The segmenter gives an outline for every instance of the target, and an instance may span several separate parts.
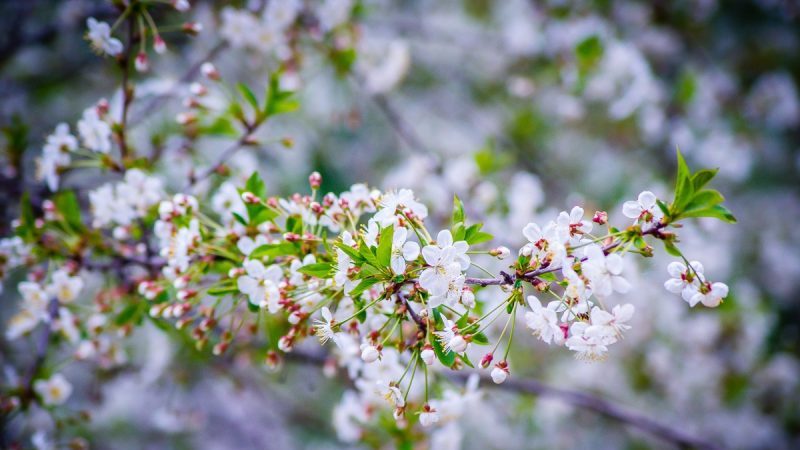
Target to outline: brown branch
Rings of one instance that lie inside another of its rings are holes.
[[[609,400],[584,392],[552,386],[530,378],[510,378],[500,385],[494,384],[488,374],[471,371],[451,371],[444,374],[447,378],[455,382],[464,383],[472,373],[478,373],[485,387],[551,398],[576,407],[588,410],[654,436],[679,448],[694,448],[708,450],[716,450],[722,448],[718,444],[683,431],[625,407],[619,405]],[[298,349],[284,355],[287,360],[306,364],[323,365],[329,357],[320,352],[312,352]]]
[[[200,69],[203,63],[210,61],[216,58],[228,45],[224,42],[220,42],[213,46],[205,56],[193,64],[184,74],[179,80],[180,83],[187,83],[195,79],[200,72]],[[137,114],[133,116],[129,122],[131,126],[135,126],[148,117],[173,95],[171,92],[154,97],[139,110],[137,110]]]

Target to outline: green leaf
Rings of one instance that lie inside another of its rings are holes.
[[[362,241],[359,244],[359,252],[362,258],[360,259],[364,260],[376,268],[381,269],[382,267],[377,258],[371,249]]]
[[[717,190],[703,190],[696,193],[686,207],[687,212],[692,210],[709,208],[724,202],[724,197]]]
[[[259,210],[258,208],[251,220],[252,225],[259,225],[265,222],[270,221],[278,217],[278,213],[274,210],[265,206],[261,205],[256,206],[262,206]]]
[[[259,103],[256,97],[253,93],[248,86],[242,83],[238,83],[236,85],[242,96],[253,108],[255,111],[259,111]]]
[[[381,266],[386,268],[390,267],[394,230],[394,226],[389,226],[381,230],[380,235],[380,241],[377,250],[377,259]]]
[[[258,247],[251,252],[249,256],[250,259],[257,259],[265,257],[274,257],[291,255],[295,255],[299,254],[300,247],[296,243],[284,242],[279,243],[265,244]]]
[[[692,177],[692,182],[694,190],[697,191],[701,190],[701,189],[717,175],[718,169],[703,169],[696,172]]]
[[[265,198],[267,194],[266,186],[262,179],[257,171],[254,171],[248,179],[245,185],[245,190],[254,194],[260,198]]]
[[[307,275],[323,278],[329,278],[332,268],[331,263],[316,263],[303,266],[297,271]]]
[[[303,226],[302,218],[298,216],[289,216],[286,220],[285,229],[287,232],[291,232],[297,234],[302,234],[302,230]]]
[[[658,199],[657,198],[656,202],[659,208],[665,216],[669,217],[670,215],[669,208],[667,204],[662,201]],[[614,232],[616,231],[612,231],[612,233]]]
[[[460,355],[460,357],[461,361],[471,368],[475,368],[474,364],[471,361],[468,357],[466,352]]]
[[[454,195],[453,202],[453,208],[452,223],[454,224],[461,223],[465,223],[465,216],[463,206],[463,204],[457,195]]]
[[[335,245],[351,258],[355,262],[361,262],[365,260],[357,250],[342,242],[336,242]]]
[[[602,41],[597,35],[593,35],[579,42],[575,48],[575,53],[579,68],[583,73],[595,66],[601,59],[604,53],[604,47]]]
[[[236,221],[245,226],[249,225],[248,224],[246,220],[239,214],[235,212],[232,213]]]
[[[74,192],[69,190],[60,191],[55,195],[53,200],[57,210],[60,212],[70,227],[76,230],[81,230],[83,226],[80,213],[80,206]]]
[[[466,242],[471,245],[475,245],[489,241],[493,240],[493,235],[487,232],[479,231],[482,225],[483,224],[474,224],[468,228],[465,237]]]
[[[678,248],[672,240],[668,240],[664,239],[663,242],[667,253],[673,256],[680,257],[682,256],[682,254]]]
[[[454,352],[449,351],[445,352],[443,347],[439,340],[434,338],[432,341],[432,345],[435,353],[439,361],[446,367],[450,367],[454,364],[456,356]]]
[[[361,281],[348,295],[352,298],[357,297],[372,286],[380,281],[376,278],[366,278]]]
[[[678,148],[677,150],[677,158],[678,168],[676,180],[675,197],[672,206],[671,212],[673,216],[680,216],[685,207],[691,200],[694,194],[694,190],[690,170],[682,154]]]
[[[134,322],[138,317],[141,307],[142,303],[137,301],[129,304],[120,312],[117,316],[114,321],[115,325],[120,326],[130,323]]]
[[[208,289],[207,294],[214,296],[223,296],[239,292],[238,286],[234,280],[225,280],[214,285]]]
[[[693,217],[698,218],[702,217],[715,218],[730,223],[736,223],[737,220],[733,214],[728,209],[721,205],[715,205],[708,208],[694,210],[685,212],[682,216],[688,218]]]
[[[488,337],[482,332],[475,334],[472,335],[472,342],[479,345],[487,345],[490,343]]]

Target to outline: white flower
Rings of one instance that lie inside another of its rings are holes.
[[[700,289],[689,301],[690,306],[694,307],[697,303],[701,303],[705,306],[710,307],[717,307],[728,294],[729,290],[728,286],[726,284],[719,282],[715,282],[711,284],[707,282],[700,287]]]
[[[70,133],[68,124],[64,123],[61,123],[56,126],[55,132],[47,137],[45,147],[53,150],[57,150],[62,152],[75,151],[78,146],[77,138]]]
[[[556,223],[552,221],[546,225],[544,229],[540,228],[538,224],[533,223],[529,223],[524,227],[522,232],[524,236],[529,242],[520,250],[520,254],[531,257],[531,266],[536,266],[540,267],[558,265],[566,256],[566,249],[559,238]]]
[[[270,265],[267,269],[259,260],[249,260],[244,262],[244,267],[247,274],[238,278],[237,283],[239,290],[248,296],[251,303],[262,308],[268,308],[269,312],[275,314],[280,308],[280,291],[278,286],[283,276],[281,268],[276,265]]]
[[[90,150],[101,153],[109,153],[111,149],[111,137],[112,131],[110,125],[100,117],[96,107],[92,106],[83,111],[82,119],[76,124],[84,146]]]
[[[323,31],[329,31],[346,22],[350,17],[353,7],[353,0],[325,0],[319,8],[317,15],[320,21],[320,25]]]
[[[563,344],[564,340],[564,333],[559,325],[556,310],[559,302],[551,302],[545,309],[534,295],[529,295],[527,300],[531,310],[525,313],[526,326],[532,330],[534,336],[538,336],[543,341],[549,344],[552,342],[558,345]]]
[[[12,317],[8,323],[5,333],[5,336],[9,341],[14,340],[34,329],[40,321],[40,317],[27,309],[23,309],[17,314]]]
[[[398,387],[391,384],[383,380],[378,380],[376,383],[376,392],[388,401],[392,406],[401,408],[405,406],[405,401],[402,393]]]
[[[338,286],[344,287],[346,291],[349,291],[348,287],[354,283],[349,278],[349,271],[353,266],[352,260],[341,248],[337,248],[337,269],[334,275],[334,283]]]
[[[380,357],[380,353],[376,347],[372,345],[366,344],[361,344],[361,358],[364,362],[369,363],[375,362]]]
[[[453,238],[451,232],[448,230],[442,230],[437,234],[436,247],[442,250],[449,248],[453,248],[453,252],[452,256],[455,261],[459,263],[461,270],[467,270],[470,265],[470,258],[468,254],[469,246],[466,241],[461,241],[453,242]],[[433,246],[425,246],[428,247],[435,247]]]
[[[331,312],[328,307],[324,307],[320,310],[323,320],[317,320],[315,327],[316,332],[322,344],[325,344],[328,340],[332,340],[338,347],[342,348],[338,333],[333,331],[334,320]]]
[[[87,19],[87,26],[89,30],[87,36],[93,49],[99,53],[104,53],[110,56],[115,56],[119,54],[123,51],[123,45],[121,41],[111,36],[111,31],[110,27],[107,23],[98,21],[92,17]]]
[[[378,247],[378,239],[380,232],[380,227],[374,219],[369,219],[367,226],[366,233],[364,233],[364,243],[369,247]]]
[[[448,290],[451,279],[457,274],[461,274],[461,265],[454,260],[455,247],[451,247],[441,248],[437,246],[429,245],[422,248],[422,255],[428,266],[420,275],[419,280],[420,286],[427,291],[433,296],[440,296],[445,295]]]
[[[431,366],[434,362],[436,357],[433,349],[429,347],[426,347],[421,351],[420,356],[425,364]]]
[[[37,380],[34,384],[34,390],[41,398],[44,404],[49,405],[59,405],[64,403],[72,393],[72,386],[62,374],[54,374],[52,377],[46,380]]]
[[[607,257],[600,246],[596,244],[592,244],[586,247],[585,253],[587,260],[582,263],[583,273],[590,281],[592,292],[599,297],[605,297],[615,292],[624,293],[629,290],[630,285],[626,279],[621,276],[623,267],[623,262],[621,256],[615,253],[609,254]]]
[[[265,22],[278,30],[283,31],[294,22],[303,5],[300,0],[281,0],[279,1],[272,1],[267,4],[267,6],[264,17]]]
[[[591,326],[584,322],[575,322],[570,329],[570,336],[565,343],[570,350],[577,352],[576,356],[580,359],[597,360],[604,358],[607,351],[607,347],[603,342],[608,336],[607,331],[603,327],[597,326]]]
[[[569,213],[562,211],[557,218],[556,223],[557,234],[560,242],[564,243],[568,242],[573,245],[578,244],[585,234],[590,233],[593,227],[592,221],[587,220],[583,220],[584,212],[583,208],[576,206]]]
[[[432,309],[442,304],[446,304],[452,307],[462,299],[462,295],[464,291],[465,276],[461,271],[458,263],[453,262],[446,267],[443,277],[447,279],[447,286],[446,291],[441,294],[435,295],[432,290],[428,303],[428,307]],[[471,300],[474,305],[474,293]],[[424,287],[422,282],[419,284]]]
[[[602,334],[608,337],[602,342],[607,345],[614,343],[624,330],[630,329],[630,326],[626,324],[633,316],[635,309],[632,304],[625,304],[623,305],[615,305],[611,313],[595,306],[591,311],[590,317],[592,326],[603,327],[607,327]]]
[[[47,317],[46,310],[47,312],[48,303],[47,292],[43,289],[41,285],[35,282],[26,282],[28,281],[19,283],[18,289],[23,298],[24,302],[23,307],[35,315],[42,318]]]
[[[415,200],[413,191],[406,189],[402,189],[396,192],[389,192],[383,195],[380,204],[380,209],[372,218],[384,227],[396,223],[397,219],[395,215],[398,211],[402,214],[422,219],[426,218],[428,214],[427,207]]]
[[[419,414],[419,418],[420,424],[424,427],[428,427],[439,421],[440,416],[436,409],[431,408],[426,406],[426,408]]]
[[[457,326],[452,320],[444,318],[444,326],[442,331],[437,331],[434,333],[444,346],[445,353],[446,352],[452,351],[456,353],[461,353],[465,351],[467,347],[467,342],[461,335],[457,333]]]
[[[491,370],[491,378],[495,384],[501,384],[507,379],[509,372],[507,367],[501,367],[499,363]]]
[[[394,274],[404,274],[407,262],[411,262],[417,259],[420,253],[420,246],[415,242],[411,241],[407,241],[408,229],[404,227],[397,227],[394,231],[392,244],[391,267]]]
[[[689,304],[696,293],[697,295],[700,285],[703,281],[701,278],[704,272],[704,267],[699,261],[693,261],[689,263],[690,268],[680,262],[675,261],[668,264],[667,271],[672,278],[664,282],[664,287],[670,292],[680,294],[684,300]]]
[[[634,219],[634,224],[640,220],[647,223],[656,223],[663,217],[663,213],[656,203],[656,195],[649,191],[644,191],[639,194],[637,201],[626,201],[623,205],[623,214],[627,217]]]
[[[222,24],[219,32],[222,38],[230,43],[233,48],[239,48],[252,45],[254,41],[254,31],[259,28],[258,20],[249,12],[235,9],[231,7],[225,7],[221,13]]]
[[[60,269],[53,273],[51,284],[47,286],[46,291],[48,295],[56,297],[60,303],[67,303],[71,302],[76,298],[83,287],[84,281],[79,277],[71,277],[64,269]]]

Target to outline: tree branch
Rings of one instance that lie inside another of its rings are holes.
[[[551,398],[579,408],[583,408],[651,435],[680,448],[694,448],[708,450],[716,450],[722,448],[718,444],[662,423],[643,414],[636,412],[605,399],[588,393],[552,386],[530,378],[510,378],[500,385],[494,384],[489,375],[475,371],[451,371],[444,373],[446,377],[454,382],[463,383],[474,373],[478,374],[485,387]],[[306,364],[321,365],[325,363],[328,355],[318,352],[311,352],[300,349],[296,349],[285,355],[287,360]]]

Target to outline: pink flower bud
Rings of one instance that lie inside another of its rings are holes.
[[[219,81],[221,77],[219,73],[213,64],[209,62],[206,62],[201,65],[201,72],[203,76],[211,80],[215,81]]]
[[[136,55],[135,61],[135,67],[138,72],[146,72],[149,68],[149,62],[146,53],[141,52]]]
[[[165,41],[161,37],[160,35],[156,35],[154,39],[154,42],[153,47],[155,52],[159,54],[161,54],[165,53],[167,49]]]
[[[312,189],[318,189],[320,186],[322,181],[322,177],[320,173],[315,171],[310,174],[309,179],[309,183]]]
[[[488,353],[480,360],[480,365],[482,368],[486,368],[490,365],[493,360],[493,355],[492,353]]]
[[[508,366],[506,361],[502,361],[497,363],[493,369],[491,373],[492,380],[496,384],[502,384],[507,378],[509,374]]]
[[[606,212],[604,211],[596,211],[594,215],[592,221],[598,224],[602,225],[606,224],[608,220],[608,216]]]

